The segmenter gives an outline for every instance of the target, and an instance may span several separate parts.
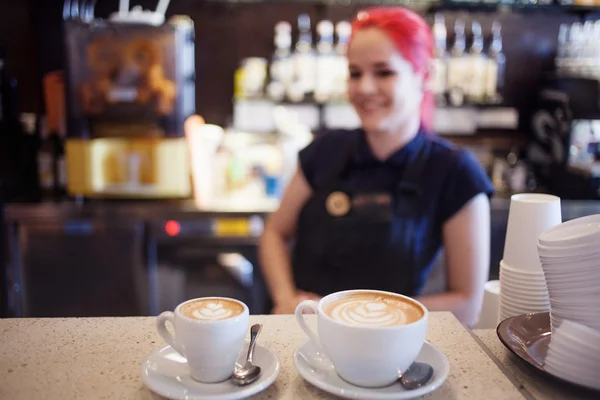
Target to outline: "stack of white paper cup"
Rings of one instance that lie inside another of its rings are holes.
[[[478,323],[476,325],[476,329],[491,329],[496,328],[498,319],[500,294],[500,280],[493,280],[487,282],[484,287],[484,295]]]
[[[600,390],[600,348],[600,331],[595,330],[579,323],[565,319],[561,323],[552,333],[544,368],[547,372],[566,380],[593,389]]]
[[[540,234],[562,222],[560,198],[551,195],[541,194],[518,194],[511,197],[507,230],[503,259],[500,265],[500,308],[498,317],[500,321],[516,315],[539,312],[547,312],[550,308],[548,292],[543,270],[540,261],[537,247]]]
[[[524,272],[511,268],[501,261],[500,273],[501,291],[499,313],[499,322],[512,316],[530,313],[547,312],[550,308],[548,291],[546,285],[543,274],[536,273]]]
[[[567,319],[600,331],[600,269],[598,265],[600,258],[600,215],[593,215],[568,221],[545,232],[539,237],[538,249],[550,297],[550,310],[551,322],[553,331],[563,320]]]

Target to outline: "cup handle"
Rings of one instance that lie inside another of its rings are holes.
[[[185,357],[181,350],[180,346],[177,342],[175,335],[171,334],[169,330],[166,327],[166,323],[170,322],[173,327],[175,326],[175,313],[168,311],[162,313],[157,317],[156,326],[158,332],[163,339],[176,351],[181,355]]]
[[[312,344],[318,346],[320,349],[320,342],[317,336],[308,325],[302,313],[305,308],[311,308],[316,314],[318,310],[318,302],[311,300],[305,300],[300,303],[296,308],[295,313],[296,320],[300,327],[305,333],[308,337]]]
[[[311,308],[316,314],[318,311],[318,302],[311,300],[305,300],[296,307],[295,314],[297,322],[300,327],[308,337],[312,345],[313,349],[303,355],[307,362],[314,368],[321,370],[333,369],[333,365],[324,351],[318,336],[308,325],[302,313],[305,308]]]

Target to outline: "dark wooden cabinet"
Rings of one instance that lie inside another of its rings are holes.
[[[143,224],[138,222],[110,223],[106,221],[82,219],[77,220],[12,223],[8,226],[8,236],[10,260],[8,278],[9,305],[15,317],[89,317],[146,315],[150,313],[149,300],[148,277],[143,248]]]
[[[242,235],[224,236],[215,232],[215,224],[229,219],[262,222],[264,217],[261,213],[228,212],[218,213],[200,211],[190,202],[91,202],[81,205],[72,202],[7,205],[5,223],[0,225],[6,233],[5,241],[8,256],[2,267],[6,279],[2,287],[7,295],[6,311],[1,316],[14,317],[88,317],[157,315],[164,310],[172,310],[180,303],[191,298],[210,296],[231,297],[245,302],[253,314],[269,313],[266,290],[256,260],[259,231]],[[176,233],[165,229],[165,223],[179,226]]]

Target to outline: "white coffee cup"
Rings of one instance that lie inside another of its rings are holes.
[[[195,380],[205,383],[214,383],[224,381],[230,378],[234,370],[236,362],[244,344],[249,325],[249,309],[244,303],[234,299],[219,297],[208,297],[189,300],[177,306],[174,312],[163,312],[157,317],[156,326],[159,334],[177,352],[187,359],[191,377]],[[242,307],[241,313],[224,319],[204,320],[193,318],[182,314],[181,309],[188,304],[202,301],[231,302]],[[171,323],[174,329],[174,334],[167,330],[166,325],[167,321]]]
[[[330,360],[339,376],[351,384],[364,387],[383,387],[394,383],[410,366],[416,359],[420,352],[426,336],[428,319],[428,311],[424,305],[411,298],[393,293],[373,290],[351,290],[331,294],[323,298],[319,302],[308,300],[302,302],[296,307],[295,315],[300,328],[306,333],[318,353],[324,354]],[[386,326],[354,325],[336,320],[326,314],[324,307],[330,303],[350,295],[363,293],[393,297],[416,306],[423,315],[416,321],[401,325]],[[317,313],[318,334],[314,333],[307,324],[302,312],[306,307]],[[310,364],[320,365],[319,354],[308,355]]]

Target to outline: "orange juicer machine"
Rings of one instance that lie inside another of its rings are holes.
[[[183,122],[195,112],[195,88],[194,25],[188,16],[175,16],[165,21],[164,14],[169,1],[160,0],[157,11],[149,11],[138,8],[129,9],[128,1],[122,1],[118,11],[105,20],[95,18],[92,10],[75,10],[74,16],[72,5],[63,12],[65,20],[67,127],[66,151],[67,187],[69,195],[97,198],[138,198],[161,199],[190,197],[192,193],[188,152]]]

